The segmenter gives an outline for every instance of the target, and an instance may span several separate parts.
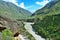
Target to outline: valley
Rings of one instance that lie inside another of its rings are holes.
[[[18,6],[10,2],[5,2],[7,1],[0,0],[0,40],[60,40],[60,0],[54,0],[46,4],[43,8],[36,10],[33,14],[29,11]]]

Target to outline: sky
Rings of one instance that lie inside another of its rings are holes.
[[[45,5],[51,1],[52,0],[3,0],[7,2],[11,2],[18,6],[27,10],[33,13],[34,12],[39,9],[40,9],[45,6]]]

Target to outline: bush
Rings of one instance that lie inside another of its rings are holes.
[[[8,29],[4,29],[6,30],[2,31],[2,37],[3,39],[1,40],[14,40],[13,37],[12,32]]]

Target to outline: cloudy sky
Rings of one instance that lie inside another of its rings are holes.
[[[11,2],[20,7],[28,10],[32,12],[32,13],[36,11],[36,10],[41,8],[45,6],[45,5],[51,1],[52,0],[5,0],[3,1]]]

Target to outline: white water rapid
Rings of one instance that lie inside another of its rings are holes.
[[[30,25],[35,23],[25,22],[24,24],[26,25],[24,26],[26,30],[27,31],[31,34],[32,34],[35,39],[38,40],[46,40],[40,36],[36,34],[35,33],[33,30],[32,26]]]

